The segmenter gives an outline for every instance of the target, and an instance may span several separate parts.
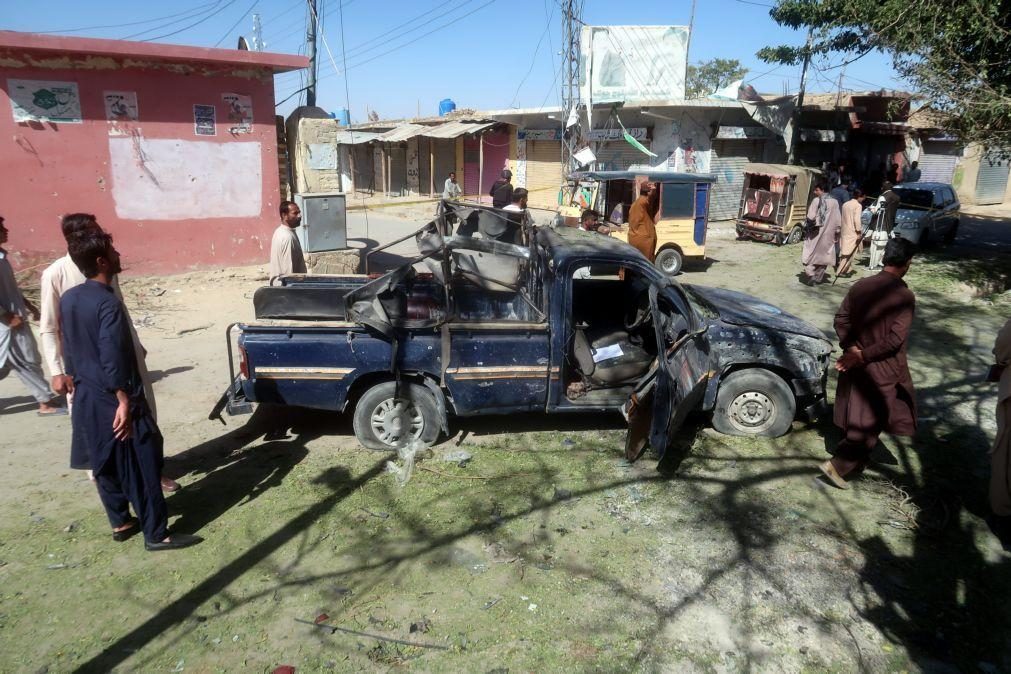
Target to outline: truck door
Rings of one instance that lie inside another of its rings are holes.
[[[649,294],[651,310],[658,348],[658,357],[649,371],[639,382],[622,409],[629,426],[626,442],[626,458],[631,461],[637,460],[648,446],[653,447],[661,460],[687,416],[698,406],[703,396],[708,378],[709,348],[704,327],[680,291],[673,287],[659,288],[652,286]]]

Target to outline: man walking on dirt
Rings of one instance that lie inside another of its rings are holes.
[[[66,372],[72,379],[70,387],[75,394],[75,411],[72,417],[73,436],[71,458],[85,454],[95,477],[99,494],[113,530],[113,540],[120,542],[143,530],[146,550],[153,551],[181,548],[200,542],[200,537],[168,533],[168,513],[160,482],[163,454],[163,439],[146,401],[125,311],[109,285],[121,269],[120,259],[109,234],[97,229],[88,229],[75,233],[69,242],[69,254],[87,281],[66,291],[60,302],[62,349]],[[131,504],[138,517],[130,517]]]
[[[84,283],[86,279],[68,254],[54,262],[42,273],[40,285],[41,301],[40,335],[42,343],[42,349],[50,375],[52,388],[56,393],[68,395],[68,407],[72,410],[72,379],[66,374],[62,354],[60,326],[60,299],[70,289]],[[129,328],[139,374],[143,384],[145,396],[153,418],[157,421],[156,406],[151,379],[146,364],[146,351],[141,343],[124,302],[123,308]],[[89,230],[103,231],[93,214],[73,213],[62,217],[61,228],[66,243],[78,232]],[[164,475],[161,479],[162,490],[169,492],[179,491],[180,485]],[[123,302],[117,279],[113,278],[110,286],[119,302]],[[87,457],[82,457],[80,463],[87,465]]]
[[[303,274],[307,272],[304,256],[297,236],[294,230],[300,226],[301,217],[300,208],[292,201],[282,201],[280,205],[281,224],[274,231],[271,242],[271,250],[269,268],[269,284],[273,285],[280,276],[292,274]]]
[[[863,226],[861,219],[863,208],[863,192],[858,188],[853,191],[852,198],[842,204],[841,215],[842,222],[840,240],[840,261],[837,270],[837,276],[847,277],[852,275],[851,266],[853,258],[861,249]]]
[[[912,437],[916,429],[915,393],[907,363],[907,341],[915,310],[915,297],[902,279],[909,269],[915,246],[912,242],[901,238],[888,240],[883,261],[885,269],[876,275],[856,282],[847,294],[835,316],[834,324],[843,352],[835,366],[839,373],[834,409],[834,422],[846,434],[833,453],[833,457],[819,468],[832,485],[842,489],[848,488],[847,477],[858,473],[866,467],[881,432]]]
[[[2,246],[8,241],[8,231],[4,224],[4,219],[0,216],[0,381],[13,370],[27,387],[39,405],[38,416],[66,415],[66,409],[54,404],[57,397],[46,382],[41,366],[41,359],[34,336],[27,322],[30,314],[39,319],[39,310],[24,297],[17,285],[12,268],[7,258],[7,252]]]
[[[654,186],[648,182],[641,183],[639,196],[629,209],[628,224],[628,243],[640,251],[650,262],[654,261],[657,242],[657,236],[655,222],[658,204],[653,198]]]
[[[829,265],[836,266],[836,244],[839,240],[841,224],[840,204],[827,193],[826,183],[818,183],[814,189],[814,198],[809,206],[807,213],[807,223],[803,237],[802,262],[804,266],[800,282],[810,286],[826,281],[826,270]]]
[[[442,194],[442,198],[448,200],[454,200],[459,198],[462,194],[462,190],[457,181],[455,172],[450,172],[444,184],[444,189]]]

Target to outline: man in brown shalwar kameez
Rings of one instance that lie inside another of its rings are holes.
[[[650,182],[641,183],[639,196],[629,209],[628,229],[628,242],[642,253],[650,262],[654,262],[657,242],[657,236],[655,224],[655,218],[657,211],[657,200],[652,199],[654,187]]]
[[[847,294],[835,316],[834,324],[843,352],[835,366],[839,373],[834,410],[834,423],[846,433],[833,452],[833,458],[820,466],[821,470],[833,486],[845,489],[847,476],[859,473],[867,464],[881,432],[912,437],[916,429],[915,393],[907,363],[907,341],[915,310],[915,297],[902,279],[909,268],[915,245],[903,238],[888,240],[883,260],[884,270],[875,275],[856,282]]]
[[[861,220],[863,209],[863,192],[859,189],[855,189],[851,198],[841,206],[842,222],[840,240],[840,259],[836,275],[847,277],[852,275],[851,266],[853,258],[860,251],[862,239],[863,226]]]
[[[804,267],[801,282],[807,285],[814,285],[826,281],[826,271],[828,266],[836,266],[836,244],[839,239],[841,224],[840,204],[828,194],[826,183],[820,183],[814,187],[815,197],[810,204],[807,213],[807,218],[810,224],[805,230],[803,238],[802,263]]]
[[[1009,319],[998,334],[993,351],[996,365],[1004,367],[999,379],[996,413],[997,425],[997,434],[992,450],[989,498],[992,511],[994,528],[1006,549],[1011,550],[1011,319]]]

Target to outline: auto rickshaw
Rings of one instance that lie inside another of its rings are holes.
[[[711,187],[717,180],[716,175],[657,171],[593,171],[572,173],[563,189],[558,214],[562,225],[578,226],[580,215],[586,209],[591,208],[602,214],[605,222],[627,226],[623,231],[614,231],[611,236],[627,241],[628,210],[639,195],[639,186],[646,181],[656,184],[659,194],[656,220],[657,248],[654,265],[669,276],[679,273],[686,259],[704,259]]]
[[[823,174],[817,169],[790,165],[757,163],[749,163],[744,168],[744,181],[736,226],[738,237],[774,243],[778,245],[798,243],[801,239],[808,205],[814,187]]]

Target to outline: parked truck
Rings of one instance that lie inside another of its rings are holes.
[[[483,206],[448,203],[440,215],[417,233],[419,257],[381,276],[296,276],[284,278],[282,287],[262,287],[253,295],[257,321],[229,326],[229,360],[236,343],[239,368],[211,416],[249,410],[251,402],[293,405],[352,414],[355,437],[368,449],[391,450],[407,443],[433,444],[456,417],[524,412],[561,413],[621,411],[631,425],[626,450],[633,459],[649,444],[661,457],[690,412],[706,413],[718,431],[735,435],[778,436],[787,432],[797,417],[815,418],[825,406],[825,385],[831,344],[817,328],[762,300],[736,292],[676,282],[623,241],[573,228],[523,227],[522,246],[453,233],[453,225],[487,217],[513,217]]]

